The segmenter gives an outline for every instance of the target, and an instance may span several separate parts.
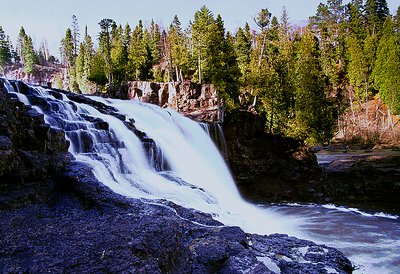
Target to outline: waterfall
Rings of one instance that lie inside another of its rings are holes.
[[[186,207],[209,213],[216,219],[227,225],[241,226],[247,232],[264,234],[279,233],[293,234],[296,228],[296,220],[289,220],[278,213],[259,208],[244,201],[239,194],[234,181],[219,151],[202,126],[170,109],[163,109],[157,106],[133,100],[119,100],[80,96],[83,100],[72,94],[63,93],[37,86],[31,86],[24,103],[29,104],[45,115],[45,121],[54,127],[63,129],[71,144],[69,150],[76,160],[90,165],[97,179],[115,192],[129,197],[157,201],[165,199]],[[11,85],[4,85],[10,94],[17,94]],[[140,138],[132,129],[133,124],[136,129],[146,134]]]

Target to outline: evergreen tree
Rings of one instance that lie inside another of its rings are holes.
[[[76,61],[76,65],[77,81],[79,88],[82,92],[87,93],[91,92],[91,86],[89,82],[89,78],[91,74],[92,58],[94,54],[93,43],[91,37],[87,33],[87,28],[86,26],[85,31],[84,39],[80,45],[80,49]]]
[[[99,24],[101,28],[101,32],[99,34],[99,49],[102,54],[105,61],[107,71],[107,75],[108,83],[110,84],[113,80],[112,68],[111,61],[111,38],[110,29],[114,24],[115,26],[115,21],[111,19],[105,19],[107,18],[100,20]]]
[[[228,33],[225,38],[225,30],[223,21],[221,16],[219,14],[211,28],[212,32],[209,43],[210,43],[205,52],[209,56],[207,64],[209,67],[205,68],[210,82],[213,83],[219,95],[223,101],[224,107],[233,108],[238,103],[239,95],[239,86],[240,70],[237,63],[237,58],[234,50],[233,41],[233,37]]]
[[[384,23],[386,18],[389,14],[389,11],[386,0],[366,0],[365,6],[364,7],[366,23],[369,30],[371,34],[378,33],[378,35],[381,31],[383,24]]]
[[[345,51],[345,40],[343,28],[344,28],[345,8],[341,0],[328,0],[326,4],[319,4],[316,15],[310,18],[310,22],[313,32],[319,37],[321,53],[321,62],[324,73],[328,78],[332,86],[332,92],[336,93],[336,90],[343,80],[342,80]]]
[[[37,62],[37,57],[33,47],[32,38],[28,36],[25,36],[25,38],[23,42],[23,49],[24,63],[24,67],[25,73],[30,74],[34,72],[35,70],[35,65]]]
[[[74,40],[72,32],[70,28],[66,29],[66,34],[64,38],[62,39],[61,44],[60,50],[62,61],[64,65],[67,69],[69,78],[70,90],[75,90],[76,82],[76,70],[75,63],[76,59],[74,47]]]
[[[200,83],[205,82],[210,82],[210,77],[207,70],[211,68],[206,64],[210,62],[207,60],[211,57],[207,53],[211,41],[210,36],[213,35],[212,28],[214,28],[214,20],[213,15],[209,9],[204,5],[200,10],[196,12],[194,16],[194,20],[191,24],[191,40],[193,51],[193,55],[197,62],[196,80]]]
[[[112,37],[111,48],[111,57],[112,69],[114,76],[114,82],[119,83],[124,80],[126,80],[126,74],[128,59],[128,52],[126,44],[124,43],[123,30],[121,24],[113,33]]]
[[[69,27],[66,31],[65,37],[62,39],[61,43],[60,52],[63,64],[69,69],[74,67],[74,63],[75,59],[74,54],[74,45],[72,33],[70,28]]]
[[[364,40],[366,35],[364,28],[363,7],[363,0],[353,0],[348,4],[346,6],[346,14],[348,33],[351,35],[355,35],[355,36],[359,42],[360,40],[360,42]]]
[[[9,40],[7,39],[4,31],[1,25],[0,27],[0,72],[4,72],[4,69],[7,64],[11,62],[11,56]]]
[[[251,56],[251,51],[252,49],[250,29],[250,28],[247,22],[244,28],[245,29],[239,28],[236,34],[234,46],[235,46],[235,50],[237,57],[238,65],[240,69],[243,76],[244,76],[248,73]],[[244,84],[245,80],[243,78],[242,83]]]
[[[91,59],[90,66],[90,73],[88,79],[89,81],[93,82],[97,85],[101,85],[102,86],[106,84],[107,84],[108,80],[106,73],[107,68],[106,67],[106,63],[103,55],[100,51],[96,51],[98,52],[95,52]],[[96,90],[97,92],[97,87]]]
[[[78,54],[79,48],[79,37],[80,39],[79,27],[77,18],[74,14],[72,17],[72,30],[73,46],[73,50],[75,58]]]
[[[144,31],[143,28],[142,21],[140,20],[138,25],[137,25],[132,33],[130,42],[128,50],[129,67],[130,79],[139,79],[144,80],[148,79],[151,67],[150,58],[151,60],[151,54],[149,46],[146,44]]]
[[[168,33],[168,51],[169,74],[172,79],[181,80],[180,77],[183,72],[184,75],[188,74],[190,67],[190,55],[188,46],[188,39],[181,27],[181,24],[177,16],[175,15],[172,23],[170,26]]]
[[[160,26],[153,21],[152,19],[151,23],[149,33],[150,34],[149,45],[151,53],[152,61],[153,64],[157,64],[161,61],[162,55],[162,44],[161,37]]]
[[[383,27],[383,34],[378,46],[376,60],[372,75],[373,75],[374,83],[375,87],[379,90],[379,94],[382,99],[389,107],[393,113],[398,114],[400,113],[400,45],[394,31],[394,25],[390,15],[388,16]]]
[[[23,27],[21,27],[19,33],[17,41],[16,51],[18,56],[20,57],[20,60],[23,64],[25,60],[24,59],[23,52],[24,44],[23,44],[26,37],[27,36]]]
[[[349,62],[347,72],[347,76],[349,79],[349,81],[355,92],[356,98],[360,101],[363,99],[368,99],[368,64],[363,51],[362,44],[360,44],[355,33],[347,38],[346,42],[348,53]]]
[[[368,85],[369,87],[368,92],[372,91],[373,85],[373,80],[371,76],[372,72],[374,69],[376,57],[377,49],[379,42],[378,34],[374,33],[368,33],[364,41],[364,54],[365,58],[368,68]]]
[[[332,131],[334,124],[334,116],[331,107],[326,99],[322,76],[318,45],[318,41],[311,32],[307,29],[303,35],[298,45],[297,54],[295,65],[295,117],[293,122],[291,135],[298,138],[305,140],[309,143],[319,143],[327,141],[332,137]]]

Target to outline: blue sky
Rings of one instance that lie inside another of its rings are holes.
[[[20,28],[24,26],[26,33],[32,37],[36,47],[46,37],[51,53],[57,56],[59,44],[67,28],[71,26],[72,16],[76,14],[82,35],[86,24],[89,33],[93,38],[99,30],[98,23],[102,18],[110,18],[123,25],[129,23],[132,27],[136,25],[140,19],[148,26],[152,18],[161,26],[167,28],[176,14],[185,28],[191,21],[195,12],[205,5],[212,11],[214,15],[221,14],[225,23],[226,29],[233,32],[239,27],[248,22],[254,27],[253,19],[261,8],[268,8],[274,16],[280,17],[283,5],[287,7],[290,22],[294,24],[305,24],[309,16],[314,15],[318,4],[327,1],[315,0],[187,0],[77,0],[62,1],[49,0],[0,0],[1,13],[0,24],[14,44]],[[393,15],[399,4],[398,0],[387,0],[390,10]]]

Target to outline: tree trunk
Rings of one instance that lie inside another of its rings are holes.
[[[199,52],[198,59],[198,69],[199,81],[200,85],[202,83],[201,74],[201,57]]]

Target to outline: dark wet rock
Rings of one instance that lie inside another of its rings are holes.
[[[383,150],[355,151],[338,150],[324,154],[332,160],[320,164],[325,172],[323,189],[326,198],[329,202],[339,204],[347,204],[363,208],[367,210],[376,210],[390,212],[398,214],[400,211],[400,153],[395,151]],[[329,157],[331,153],[338,156]],[[324,157],[323,152],[320,157]]]
[[[58,273],[67,272],[92,273],[96,272],[161,273],[274,273],[276,267],[283,273],[322,273],[327,265],[339,273],[351,273],[351,264],[342,254],[334,249],[284,235],[276,235],[264,236],[247,234],[237,227],[226,227],[215,221],[209,215],[183,208],[166,201],[154,201],[150,203],[124,197],[114,193],[94,178],[90,168],[80,163],[73,162],[66,167],[65,171],[54,179],[53,183],[42,187],[42,199],[5,209],[0,207],[0,220],[3,224],[0,228],[0,272],[46,272]],[[0,196],[5,196],[3,191]],[[303,253],[298,251],[304,249]]]
[[[259,115],[246,111],[235,111],[227,114],[223,126],[223,131],[226,139],[227,155],[226,157],[231,170],[240,190],[246,198],[261,201],[277,202],[290,201],[295,201],[312,202],[319,198],[319,192],[321,177],[321,170],[318,165],[315,154],[306,146],[300,141],[289,138],[264,133],[265,120]]]
[[[0,171],[0,185],[16,184],[30,179],[35,180],[42,180],[54,174],[70,161],[70,156],[68,152],[69,143],[65,138],[63,131],[51,128],[45,124],[44,117],[34,109],[19,103],[11,99],[7,92],[0,88]],[[22,84],[19,89],[27,90]]]

